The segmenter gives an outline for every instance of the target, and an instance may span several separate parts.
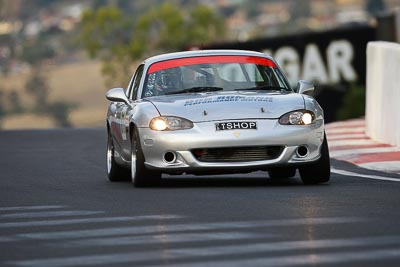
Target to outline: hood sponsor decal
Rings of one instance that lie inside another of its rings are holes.
[[[184,106],[192,106],[197,105],[214,103],[229,102],[273,102],[273,98],[271,97],[259,96],[218,96],[216,97],[211,97],[201,98],[197,99],[187,100],[184,102]]]

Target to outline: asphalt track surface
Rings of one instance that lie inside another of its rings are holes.
[[[334,171],[329,185],[303,186],[298,176],[278,183],[272,183],[263,172],[235,175],[197,177],[189,176],[165,178],[161,187],[136,189],[128,182],[111,183],[106,179],[105,164],[106,133],[104,129],[9,131],[0,132],[0,266],[36,266],[40,267],[81,266],[214,266],[218,267],[235,266],[400,266],[400,175],[383,173],[359,168],[344,162],[332,160]],[[390,178],[380,181],[379,177]]]

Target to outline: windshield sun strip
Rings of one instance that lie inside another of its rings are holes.
[[[267,58],[262,57],[250,56],[234,56],[203,56],[183,58],[173,59],[157,62],[152,64],[148,69],[147,75],[161,70],[163,70],[178,67],[192,65],[202,64],[223,63],[251,63],[259,65],[268,66],[268,67],[277,68],[276,64],[271,60]]]

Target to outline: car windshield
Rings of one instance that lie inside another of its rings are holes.
[[[181,94],[205,92],[220,91],[243,91],[247,90],[252,91],[260,90],[265,91],[285,91],[292,92],[281,72],[274,62],[265,57],[243,56],[203,56],[201,57],[196,57],[173,59],[155,63],[148,68],[143,93],[143,97],[174,94]]]

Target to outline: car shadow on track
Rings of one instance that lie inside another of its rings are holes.
[[[146,188],[197,188],[206,187],[210,188],[233,187],[273,187],[304,186],[309,187],[326,186],[330,184],[328,181],[328,183],[312,185],[304,185],[300,178],[299,174],[291,178],[271,179],[266,172],[260,172],[262,171],[248,174],[236,174],[214,175],[203,175],[199,176],[193,175],[167,175],[163,174],[161,181],[159,185],[154,185],[143,187],[139,187],[143,189]],[[130,181],[114,181],[114,183],[130,184]]]
[[[301,181],[299,181],[295,178],[285,179],[278,181],[272,180],[268,178],[252,178],[242,177],[228,178],[210,177],[205,178],[163,178],[161,182],[160,188],[172,188],[205,187],[256,187],[289,186],[293,186],[302,185]]]
[[[163,175],[160,186],[158,187],[165,188],[173,188],[196,187],[249,187],[290,186],[294,186],[303,185],[298,175],[292,178],[273,180],[269,178],[267,173],[259,171],[247,174],[238,174],[216,175],[206,175],[202,176],[190,175],[175,176],[171,175]]]

